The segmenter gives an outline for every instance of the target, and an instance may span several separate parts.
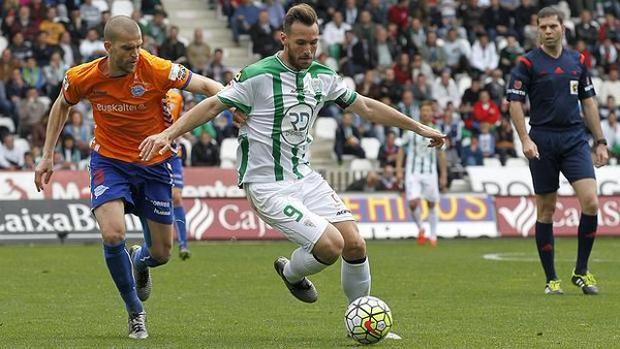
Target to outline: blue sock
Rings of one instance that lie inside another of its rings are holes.
[[[554,266],[554,239],[552,227],[552,223],[542,223],[537,221],[535,227],[536,242],[539,255],[546,276],[547,282],[557,279],[557,277]]]
[[[120,243],[112,246],[104,243],[104,254],[107,266],[119,292],[125,303],[127,311],[130,313],[138,313],[143,311],[143,306],[137,296],[134,279],[132,273],[132,268],[129,255],[125,249],[125,240]]]
[[[153,258],[150,254],[150,252],[146,243],[144,243],[141,247],[139,251],[135,254],[133,263],[138,271],[142,271],[148,267],[152,268],[161,265],[165,264]]]
[[[185,211],[183,206],[175,206],[174,209],[174,215],[175,225],[177,233],[180,248],[187,248],[187,237],[186,224]]]
[[[597,215],[592,215],[594,216],[583,214],[582,212],[578,229],[578,248],[577,261],[575,271],[576,274],[585,274],[588,269],[588,260],[592,249],[596,234],[598,222]]]

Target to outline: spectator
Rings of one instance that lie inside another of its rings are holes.
[[[174,25],[170,26],[169,34],[165,42],[161,45],[158,53],[161,58],[167,59],[176,63],[185,63],[187,59],[186,56],[186,49],[185,45],[178,40],[178,36],[179,28]]]
[[[387,24],[388,16],[388,10],[386,6],[386,2],[381,0],[371,0],[366,3],[365,9],[371,14],[372,20],[375,23],[384,26]]]
[[[471,66],[483,74],[489,74],[492,70],[497,68],[499,62],[499,58],[497,54],[495,43],[489,41],[489,36],[483,32],[475,42],[472,48],[472,54],[470,61]]]
[[[613,13],[607,11],[605,15],[605,20],[599,31],[599,40],[603,41],[608,38],[617,43],[620,42],[620,23]]]
[[[432,90],[433,94],[433,98],[438,102],[439,106],[443,109],[450,103],[456,107],[460,106],[460,101],[461,97],[457,86],[448,69],[447,69],[442,72],[440,77],[436,78]]]
[[[9,80],[11,76],[14,69],[19,68],[19,63],[18,59],[14,57],[10,48],[5,48],[0,57],[0,81],[5,82]]]
[[[432,81],[435,79],[435,75],[430,65],[426,62],[425,62],[420,54],[414,54],[411,67],[412,77],[413,79],[417,78],[420,74],[424,74],[428,81]]]
[[[588,48],[591,52],[594,51],[595,45],[597,41],[599,36],[598,32],[599,26],[597,22],[592,20],[592,15],[590,11],[585,10],[580,13],[580,19],[579,23],[575,25],[575,38],[578,40],[583,40],[587,44]]]
[[[50,63],[43,68],[43,73],[46,84],[45,86],[45,90],[47,94],[50,98],[54,98],[59,95],[61,84],[63,80],[65,73],[69,68],[62,60],[60,52],[54,52],[51,57]]]
[[[330,57],[338,59],[341,57],[342,46],[343,46],[345,39],[345,32],[351,30],[351,26],[343,21],[343,17],[341,12],[336,11],[333,15],[331,21],[326,24],[321,38],[324,46],[327,50],[330,56]]]
[[[269,19],[269,15],[268,10],[264,9],[259,12],[258,21],[249,30],[252,42],[252,52],[259,55],[262,58],[273,55],[279,49],[279,43],[275,40],[274,35],[276,28],[271,26]]]
[[[36,166],[36,162],[33,155],[32,151],[28,151],[24,153],[24,163],[22,167],[22,170],[34,171]]]
[[[72,135],[63,135],[60,143],[58,147],[58,151],[62,154],[65,161],[69,163],[64,166],[65,168],[68,167],[71,169],[77,169],[78,165],[81,160],[81,154],[80,150],[76,147],[75,141]]]
[[[607,143],[608,150],[611,156],[615,157],[616,159],[620,160],[620,125],[617,121],[617,117],[616,113],[610,113],[607,119],[602,121],[601,124],[602,130]]]
[[[584,64],[589,70],[592,69],[594,59],[591,52],[588,50],[586,45],[584,41],[582,40],[578,40],[576,44],[575,48],[579,53],[583,55],[584,59]]]
[[[442,70],[443,70],[446,64],[446,54],[443,47],[437,40],[437,33],[434,31],[429,31],[425,42],[420,48],[420,54],[424,60],[429,64],[435,74],[437,74]]]
[[[336,131],[335,143],[334,148],[337,158],[339,164],[342,164],[342,156],[345,154],[350,154],[355,156],[358,158],[365,158],[365,153],[360,143],[361,136],[359,131],[355,125],[353,125],[353,114],[350,112],[344,112],[341,122]]]
[[[600,116],[602,120],[606,119],[610,113],[614,113],[617,115],[615,116],[620,115],[620,109],[616,103],[616,98],[612,95],[608,95],[606,100],[606,104],[600,106],[599,111]]]
[[[162,0],[141,0],[140,3],[141,4],[140,9],[143,14],[148,15],[156,15],[158,10],[162,10],[163,8],[161,1]]]
[[[14,125],[17,125],[19,123],[18,116],[13,103],[7,95],[4,81],[0,81],[0,117],[10,117],[12,120]]]
[[[89,150],[89,146],[92,137],[91,128],[87,126],[84,122],[82,113],[76,109],[71,109],[69,116],[69,122],[65,125],[63,133],[72,137],[76,146],[84,157],[88,156]]]
[[[482,17],[485,29],[489,34],[491,40],[495,40],[496,36],[505,36],[508,32],[508,26],[506,25],[510,23],[510,17],[508,11],[501,6],[499,0],[491,0],[491,5],[485,9]]]
[[[342,7],[340,11],[342,12],[344,18],[344,22],[350,24],[348,25],[353,26],[358,20],[358,16],[359,12],[357,7],[356,4],[356,0],[345,0],[344,2],[344,6]]]
[[[85,62],[92,61],[92,60],[106,55],[106,53],[103,41],[99,40],[99,35],[95,29],[88,30],[86,39],[82,41],[79,47],[79,51]]]
[[[60,42],[60,38],[62,34],[66,31],[65,26],[61,23],[57,17],[57,10],[55,6],[51,6],[47,8],[46,17],[39,25],[39,30],[47,33],[46,42],[50,45],[56,45]]]
[[[397,109],[414,120],[419,121],[419,107],[415,100],[413,90],[405,90],[402,95],[401,102],[397,104],[398,108]]]
[[[31,0],[29,6],[31,15],[31,19],[37,23],[40,23],[45,19],[48,6],[51,6],[56,5],[55,4],[48,0],[49,4],[43,4],[43,0]]]
[[[46,104],[39,99],[39,94],[37,89],[33,87],[27,89],[26,98],[22,99],[19,101],[20,129],[20,135],[25,138],[31,133],[32,127],[36,124],[40,123],[42,118],[48,112]]]
[[[193,145],[191,153],[191,162],[192,166],[219,166],[220,162],[220,152],[219,147],[212,137],[208,132],[203,131],[200,135],[198,142]]]
[[[481,151],[484,157],[486,158],[495,157],[495,137],[491,130],[491,125],[483,121],[480,125],[479,145]]]
[[[36,64],[41,67],[49,64],[52,54],[61,50],[59,46],[55,45],[51,45],[47,43],[48,36],[47,32],[40,32],[37,37],[37,41],[33,46],[33,56],[36,60]]]
[[[456,148],[460,153],[461,140],[464,127],[464,122],[456,111],[453,105],[449,103],[446,108],[442,116],[442,118],[436,121],[436,125],[443,134],[447,135],[447,137],[450,141],[451,146]]]
[[[258,21],[259,11],[260,9],[253,4],[251,0],[241,0],[241,3],[237,7],[233,16],[231,23],[230,23],[233,35],[233,39],[235,43],[239,44],[239,35],[244,34],[248,34],[251,27]]]
[[[219,82],[224,82],[224,73],[229,69],[222,63],[223,51],[219,48],[215,48],[213,57],[211,61],[207,66],[205,70],[207,77],[211,78]]]
[[[15,142],[15,135],[11,134],[5,134],[0,145],[0,168],[7,170],[18,170],[23,166],[24,162],[24,153],[30,149],[25,149],[16,145]]]
[[[380,71],[384,71],[388,68],[392,67],[394,63],[394,59],[396,56],[398,49],[395,40],[389,40],[386,29],[381,26],[377,26],[375,33],[375,44],[370,50],[374,50],[372,54],[372,65]]]
[[[483,166],[483,160],[484,156],[479,146],[478,140],[478,136],[474,134],[471,136],[469,145],[464,147],[462,153],[462,158],[463,166],[467,167],[468,166]]]
[[[81,40],[85,38],[89,28],[85,20],[81,16],[80,10],[73,10],[71,13],[71,21],[68,26],[68,30],[71,35],[72,41],[75,45],[79,45]]]
[[[612,40],[608,38],[603,41],[603,44],[599,46],[598,55],[599,53],[598,60],[598,64],[602,66],[606,72],[607,71],[610,70],[618,60],[618,52]]]
[[[381,98],[389,97],[392,103],[399,103],[403,89],[401,85],[395,79],[395,74],[393,69],[390,68],[385,70],[385,77],[380,86]]]
[[[490,79],[486,85],[485,85],[484,89],[489,92],[490,98],[494,101],[497,106],[501,105],[504,95],[506,87],[505,86],[505,82],[502,77],[502,71],[499,69],[494,69],[490,75]]]
[[[405,37],[403,41],[407,43],[401,46],[409,53],[419,52],[424,45],[427,38],[427,34],[422,22],[419,18],[412,18],[409,25],[405,31],[404,35]]]
[[[8,98],[12,101],[14,105],[18,106],[20,99],[26,96],[26,91],[29,89],[22,77],[21,70],[17,68],[13,70],[12,75],[6,85],[6,93]]]
[[[417,75],[415,83],[412,88],[413,96],[414,94],[414,99],[419,101],[422,100],[431,100],[433,97],[433,92],[431,84],[428,81],[426,75],[421,73]]]
[[[388,21],[395,24],[400,28],[405,28],[407,25],[409,17],[409,0],[399,0],[396,4],[391,6],[388,11]]]
[[[103,37],[104,35],[104,29],[106,24],[111,17],[111,15],[110,11],[105,11],[101,12],[101,19],[100,23],[93,29],[97,30],[99,37]]]
[[[456,28],[449,28],[446,39],[443,46],[443,51],[445,55],[445,65],[457,73],[464,72],[469,68],[469,58],[471,54],[471,46],[467,40],[459,37]]]
[[[187,58],[191,70],[198,72],[201,72],[205,69],[209,59],[211,56],[211,49],[209,45],[204,41],[204,31],[200,28],[196,28],[194,31],[194,36],[193,41],[188,44],[186,52]]]
[[[282,28],[285,16],[285,12],[280,0],[264,0],[264,7],[267,11],[270,24],[273,28],[277,29]]]
[[[23,33],[19,32],[12,36],[12,41],[8,48],[9,48],[12,53],[12,56],[19,61],[24,61],[33,55],[33,50],[32,52],[31,44],[25,41],[24,40]]]
[[[366,10],[362,10],[359,16],[359,22],[353,25],[353,29],[357,37],[361,40],[365,40],[371,48],[375,45],[376,31],[376,25],[372,21],[371,14]]]
[[[356,86],[356,91],[361,94],[370,98],[378,100],[380,99],[380,85],[376,81],[376,71],[371,69],[366,71],[364,75],[364,79]]]
[[[477,0],[464,0],[461,4],[458,10],[460,17],[464,26],[468,33],[468,39],[471,43],[477,34],[485,30],[484,29],[482,18],[484,11],[479,5]]]
[[[535,5],[533,5],[531,0],[521,0],[520,6],[514,11],[513,16],[515,20],[514,29],[518,31],[518,36],[522,41],[524,37],[524,30],[527,25],[531,23],[532,16],[536,16],[538,9]]]
[[[523,28],[523,47],[526,52],[536,47],[538,43],[538,31],[537,18],[537,14],[532,14],[530,18],[530,23]]]
[[[33,43],[39,30],[39,23],[32,20],[30,10],[27,6],[22,6],[19,10],[18,16],[12,26],[11,31],[12,35],[15,35],[17,33],[21,33],[25,41]]]
[[[86,23],[87,29],[90,29],[94,28],[101,23],[102,18],[101,11],[97,6],[93,5],[93,0],[85,0],[80,6],[79,10],[82,18],[84,19]]]
[[[345,33],[345,42],[341,52],[342,56],[339,62],[340,64],[340,70],[343,75],[353,77],[358,74],[362,74],[367,70],[371,68],[370,63],[370,48],[367,42],[358,39],[353,31],[350,30]]]
[[[410,56],[406,53],[401,53],[398,57],[397,63],[393,66],[393,70],[395,77],[396,82],[399,84],[404,85],[411,82],[412,76],[410,64]]]
[[[500,161],[503,167],[504,166],[508,157],[512,157],[513,158],[517,156],[514,144],[514,133],[509,119],[505,117],[501,118],[501,123],[497,131],[497,135],[495,145],[496,152],[499,156]]]
[[[379,150],[378,159],[381,167],[385,167],[387,165],[396,166],[396,161],[400,147],[396,145],[396,136],[395,132],[390,130],[387,133],[386,139],[384,144],[382,144]]]
[[[21,74],[23,79],[27,86],[36,88],[38,91],[42,91],[45,85],[45,80],[42,69],[38,66],[36,61],[34,57],[27,58],[26,64],[21,70]]]
[[[75,66],[82,61],[81,55],[80,55],[78,46],[72,42],[70,32],[65,32],[61,35],[59,47],[62,49],[62,61],[69,67]]]
[[[620,86],[619,73],[618,68],[614,67],[609,71],[608,79],[604,80],[601,85],[601,90],[599,94],[599,101],[605,101],[609,96],[613,96],[615,101],[620,101]]]
[[[501,116],[499,108],[490,98],[488,91],[482,90],[480,94],[480,100],[476,102],[473,106],[473,118],[465,121],[466,127],[471,130],[480,130],[480,123],[487,123],[491,125],[495,125],[499,120],[500,116]]]
[[[388,164],[384,166],[383,165],[383,169],[380,181],[377,187],[380,191],[400,191],[400,182],[395,175],[394,165]]]
[[[515,34],[511,34],[507,36],[507,46],[503,48],[500,52],[500,56],[499,67],[504,75],[509,74],[511,69],[516,63],[517,58],[525,53],[525,52],[518,42]]]
[[[165,23],[165,19],[167,15],[165,11],[160,9],[154,11],[153,19],[147,23],[146,30],[146,34],[152,38],[153,38],[157,46],[161,46],[166,39],[167,34],[168,30]]]

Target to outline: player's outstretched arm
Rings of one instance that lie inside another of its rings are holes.
[[[581,102],[584,114],[584,120],[588,128],[592,134],[595,142],[594,147],[595,159],[594,163],[596,167],[600,167],[606,165],[608,160],[608,153],[606,144],[597,142],[599,140],[603,140],[604,136],[601,128],[597,102],[596,103],[595,97],[591,97],[581,100]]]
[[[522,102],[518,101],[510,101],[509,107],[509,111],[512,121],[520,139],[522,143],[522,150],[524,154],[528,159],[539,158],[539,153],[536,145],[533,141],[529,136],[526,129],[525,122],[525,118],[523,110]]]
[[[66,101],[62,93],[61,92],[51,108],[46,131],[46,135],[41,159],[38,163],[35,169],[35,178],[34,180],[37,191],[41,191],[44,184],[48,184],[53,172],[53,157],[55,147],[61,132],[68,117],[68,114],[71,107]]]
[[[197,105],[188,111],[167,129],[158,134],[147,137],[142,142],[139,147],[140,153],[140,158],[144,161],[148,161],[156,154],[163,154],[168,148],[173,140],[185,133],[190,131],[214,118],[228,107],[220,102],[216,95],[202,101]]]
[[[221,90],[225,87],[222,84],[214,80],[199,74],[193,73],[191,79],[189,83],[184,89],[190,92],[201,94],[209,96],[213,96],[217,94]]]
[[[358,94],[358,96],[351,106],[346,109],[355,113],[370,121],[389,126],[394,126],[403,129],[410,130],[423,136],[431,139],[431,147],[440,147],[444,144],[445,136],[440,132],[432,128],[422,124],[401,113],[395,109],[373,99]]]

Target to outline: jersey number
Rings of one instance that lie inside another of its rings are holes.
[[[299,222],[303,217],[303,213],[292,206],[290,205],[288,205],[284,207],[283,212],[286,216],[293,218],[295,218],[295,221]]]

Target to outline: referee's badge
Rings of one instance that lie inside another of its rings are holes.
[[[576,80],[571,80],[570,83],[570,94],[573,95],[577,95],[578,93],[578,81]]]

